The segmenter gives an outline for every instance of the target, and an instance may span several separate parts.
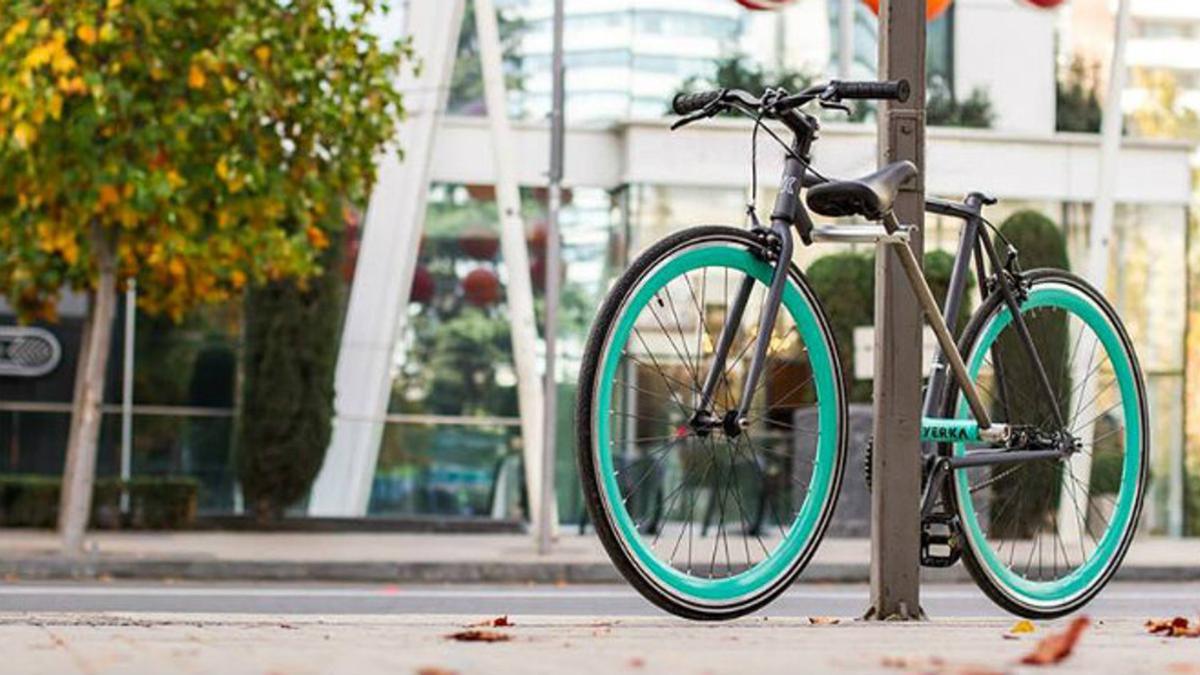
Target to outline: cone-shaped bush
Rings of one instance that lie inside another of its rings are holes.
[[[993,473],[1000,474],[1010,470],[1007,477],[993,484],[992,504],[1012,504],[992,524],[992,536],[1028,537],[1042,528],[1054,517],[1057,508],[1062,466],[1057,462],[1035,462],[1014,473],[1010,467],[997,467]],[[1009,401],[1009,410],[998,400],[993,403],[993,414],[998,420],[1021,424],[1053,423],[1053,405],[1042,393],[1038,374],[1014,330],[1010,328],[1000,334],[993,356],[1003,370]],[[1050,268],[1069,269],[1066,241],[1061,229],[1047,217],[1034,211],[1025,210],[1013,214],[1000,226],[1000,231],[1019,252],[1021,269]],[[1071,390],[1068,358],[1069,338],[1067,316],[1061,312],[1024,314],[1043,365],[1057,396],[1066,398]],[[1018,490],[1021,496],[1009,499]]]
[[[342,283],[339,272],[339,246],[331,246],[323,255],[324,274],[299,282],[289,280],[272,282],[248,292],[245,307],[246,326],[243,397],[241,404],[238,452],[238,473],[246,506],[261,523],[279,519],[284,510],[306,496],[321,466],[331,434],[334,390],[334,375],[340,332]]]

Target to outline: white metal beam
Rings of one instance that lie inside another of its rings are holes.
[[[1089,234],[1087,266],[1083,272],[1088,281],[1102,292],[1107,288],[1117,182],[1117,166],[1124,117],[1121,101],[1127,80],[1125,54],[1130,25],[1129,0],[1119,0],[1116,16],[1112,57],[1110,66],[1109,83],[1102,123],[1098,185]],[[1075,454],[1067,461],[1061,485],[1057,526],[1058,534],[1065,542],[1081,539],[1090,510],[1089,494],[1095,424],[1094,420],[1075,431],[1086,450]],[[1080,415],[1085,421],[1094,415],[1093,407],[1102,411],[1104,403],[1096,400],[1096,386],[1090,363],[1072,364],[1071,387],[1079,389],[1078,396],[1067,402],[1068,420],[1072,413]],[[1078,354],[1096,353],[1097,337],[1093,334],[1085,337]],[[1125,452],[1134,452],[1140,449],[1125,448]],[[1081,403],[1087,405],[1087,409],[1079,410]]]
[[[502,253],[507,271],[506,296],[512,339],[514,365],[516,370],[529,524],[537,531],[541,500],[543,390],[537,372],[536,354],[537,334],[529,260],[516,170],[517,158],[513,136],[508,119],[507,100],[497,16],[492,0],[474,0],[475,18],[495,172],[496,201],[500,214],[500,236]]]
[[[566,130],[565,186],[611,188],[631,183],[744,190],[749,180],[748,125],[739,121],[715,120],[671,133],[663,119],[650,119],[603,126],[575,125]],[[984,189],[1006,200],[1061,202],[1092,202],[1097,196],[1100,141],[1096,135],[1067,133],[1044,135],[930,127],[927,151],[930,161],[926,178],[929,194],[951,196]],[[1125,138],[1119,153],[1116,203],[1187,207],[1191,194],[1189,160],[1192,148],[1184,142]],[[487,122],[481,118],[446,116],[437,134],[438,149],[429,176],[433,182],[495,184],[496,175]],[[872,125],[825,124],[817,150],[816,167],[831,176],[859,175],[874,170],[875,132]],[[542,122],[512,121],[519,184],[535,186],[545,185],[545,157],[549,150],[548,126]],[[781,152],[774,152],[760,137],[759,176],[779,173]],[[996,172],[996,166],[1020,166],[1020,171]]]
[[[392,367],[396,337],[403,328],[425,214],[432,153],[438,120],[444,110],[465,0],[416,1],[408,5],[405,33],[412,36],[415,53],[423,60],[419,73],[407,68],[399,74],[398,86],[404,93],[408,117],[400,123],[399,136],[405,151],[404,162],[393,152],[381,158],[377,185],[370,199],[337,364],[334,432],[327,456],[312,490],[308,510],[315,516],[365,516],[391,392]]]

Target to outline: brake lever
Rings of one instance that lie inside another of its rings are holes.
[[[715,116],[725,109],[726,105],[719,100],[711,103],[704,108],[698,111],[682,117],[671,124],[670,129],[672,131],[697,121]]]
[[[839,110],[849,115],[853,115],[852,109],[847,105],[839,101],[836,102],[832,101],[820,100],[819,103],[822,108],[833,110]]]
[[[705,115],[703,110],[697,112],[680,118],[670,125],[670,130],[673,131],[682,127],[705,118],[708,115]]]

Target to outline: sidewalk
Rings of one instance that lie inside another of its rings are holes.
[[[656,673],[715,674],[816,672],[968,674],[1035,673],[1199,673],[1200,641],[1160,638],[1147,634],[1140,619],[1109,619],[1091,623],[1066,659],[1047,669],[1019,663],[1045,636],[1062,631],[1066,621],[1040,622],[1035,633],[1010,635],[1011,620],[964,619],[896,624],[842,620],[836,625],[813,625],[805,618],[749,618],[727,623],[703,625],[674,619],[582,617],[510,616],[511,627],[490,630],[507,639],[500,642],[455,642],[446,637],[483,618],[478,616],[331,616],[98,614],[0,615],[0,637],[7,647],[5,663],[23,673],[147,673],[190,672],[315,674],[320,673],[519,674],[538,673]]]
[[[0,575],[10,579],[130,578],[135,579],[397,582],[404,583],[601,583],[621,580],[593,534],[564,533],[549,556],[538,556],[532,535],[480,534],[189,532],[102,532],[89,534],[85,559],[73,562],[58,555],[58,539],[52,531],[0,530]],[[1171,581],[1200,580],[1200,539],[1173,540],[1145,537],[1136,540],[1116,578],[1135,581]],[[869,579],[869,542],[864,539],[826,539],[802,577],[807,581],[860,582]],[[968,579],[961,564],[948,569],[923,571],[930,581],[960,581]]]

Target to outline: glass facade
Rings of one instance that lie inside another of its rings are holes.
[[[232,448],[240,311],[237,306],[198,311],[180,324],[138,313],[135,318],[132,420],[129,442],[132,476],[188,475],[200,480],[199,509],[206,513],[229,513],[237,502]],[[80,296],[68,295],[63,302],[59,323],[39,325],[50,332],[62,346],[62,360],[52,372],[38,378],[0,377],[0,473],[61,475],[69,431],[72,394],[85,305]],[[97,470],[99,476],[119,476],[123,439],[121,430],[126,306],[123,299],[115,324],[105,391]],[[0,319],[4,325],[13,325],[16,319],[5,307]]]
[[[404,333],[398,340],[389,413],[369,507],[371,515],[430,514],[516,518],[525,516],[517,394],[505,293],[509,271],[501,250],[494,193],[490,186],[433,185]],[[569,189],[561,218],[564,272],[559,313],[559,370],[560,448],[570,448],[575,381],[591,316],[623,253],[623,195],[591,187]],[[537,314],[541,320],[545,274],[545,191],[525,189],[522,194]],[[559,473],[561,485],[575,485],[573,457],[564,449]],[[559,504],[564,518],[577,516],[578,502],[568,489]],[[539,362],[544,356],[544,346],[538,342]]]

